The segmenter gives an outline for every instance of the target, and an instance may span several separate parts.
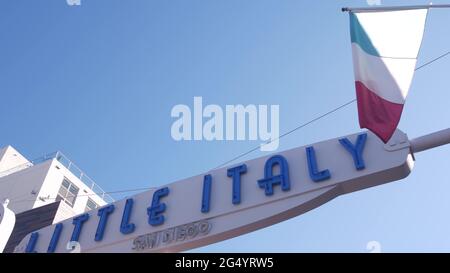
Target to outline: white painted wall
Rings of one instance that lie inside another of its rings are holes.
[[[8,175],[0,178],[0,200],[6,199],[6,198],[10,200],[9,208],[17,214],[34,208],[37,197],[41,187],[47,175],[51,161],[47,161]]]
[[[52,224],[54,224],[69,218],[73,217],[78,214],[73,208],[64,202],[60,202],[60,206],[59,206]]]
[[[107,204],[103,199],[90,189],[91,185],[87,185],[76,176],[61,163],[55,159],[51,159],[34,165],[10,145],[0,149],[0,254],[2,252],[10,236],[15,224],[15,214],[23,212],[55,202],[59,190],[64,179],[64,177],[79,188],[79,192],[73,207],[63,202],[61,202],[56,213],[53,223],[59,222],[85,212],[86,205],[89,197],[100,206]],[[10,201],[7,208],[1,205],[4,199],[9,199]]]
[[[11,170],[20,166],[24,165],[24,167],[26,167],[26,163],[31,164],[27,159],[11,146],[7,146],[0,149],[0,176],[2,176],[7,173],[8,170]]]
[[[77,197],[73,208],[68,205],[64,206],[66,211],[72,209],[76,215],[84,212],[88,198],[90,198],[99,205],[102,206],[106,204],[104,200],[90,189],[90,185],[85,184],[77,177],[66,168],[58,161],[55,159],[50,161],[51,163],[49,167],[47,175],[38,195],[42,197],[49,197],[45,201],[37,200],[33,208],[37,207],[54,202],[57,196],[59,188],[60,188],[62,181],[66,178],[76,186],[79,188],[79,196]],[[69,215],[70,213],[65,213],[61,212],[61,215]]]
[[[8,204],[8,202],[4,200],[0,200],[3,202],[0,205],[0,253],[2,253],[6,245],[13,230],[15,223],[15,215],[11,210],[7,208]]]
[[[10,201],[9,208],[16,214],[35,208],[55,202],[60,187],[64,178],[65,177],[79,188],[79,196],[76,200],[73,208],[66,204],[60,207],[60,211],[57,212],[57,220],[62,220],[84,212],[88,198],[90,198],[102,207],[107,203],[90,189],[90,185],[86,185],[63,165],[55,159],[50,160],[34,165],[33,165],[24,157],[13,148],[10,145],[0,150],[0,167],[4,170],[9,170],[25,163],[30,163],[24,168],[14,169],[12,173],[6,173],[8,174],[0,178],[0,200],[9,199]]]

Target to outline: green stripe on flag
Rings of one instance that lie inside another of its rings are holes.
[[[350,12],[350,24],[351,42],[354,43],[358,44],[365,52],[371,55],[381,57],[377,50],[376,49],[373,45],[369,37],[364,29],[361,25],[356,15],[352,12]]]

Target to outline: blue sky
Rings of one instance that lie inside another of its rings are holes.
[[[207,1],[189,0],[155,1],[81,0],[81,6],[68,6],[65,0],[41,1],[10,0],[2,2],[0,13],[0,123],[2,127],[0,146],[12,145],[30,159],[59,149],[73,160],[107,191],[158,186],[204,172],[257,145],[258,141],[205,141],[175,142],[170,135],[172,107],[177,104],[193,105],[193,96],[202,96],[205,104],[280,104],[280,133],[285,132],[335,107],[355,98],[349,31],[348,15],[340,11],[341,6],[367,6],[366,1],[291,1],[285,0]],[[404,180],[342,196],[306,214],[255,232],[195,250],[205,252],[329,252],[333,251],[366,252],[366,243],[375,240],[380,242],[383,251],[450,251],[450,221],[448,215],[450,208],[450,179],[445,172],[450,165],[450,145],[418,154],[413,172]],[[449,127],[448,93],[450,58],[444,58],[417,72],[410,91],[399,127],[412,137]],[[355,103],[344,109],[282,139],[279,151],[359,131]],[[432,10],[429,15],[418,65],[450,50],[450,38],[447,27],[450,22],[450,10]],[[426,1],[382,1],[383,5],[426,4]],[[258,151],[246,156],[242,160],[264,155]],[[436,5],[446,1],[432,1]]]

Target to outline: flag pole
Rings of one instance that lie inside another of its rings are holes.
[[[450,8],[450,4],[430,4],[428,5],[423,5],[401,6],[392,6],[370,7],[356,7],[358,8],[345,7],[341,8],[342,12],[369,12],[390,11],[411,10],[417,9],[444,8]]]
[[[426,135],[410,140],[410,145],[412,153],[416,153],[450,143],[450,128],[449,128],[439,131]]]

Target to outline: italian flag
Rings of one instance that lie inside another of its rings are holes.
[[[369,129],[386,143],[391,137],[395,131],[399,122],[403,108],[414,74],[418,54],[423,36],[428,9],[417,9],[413,10],[385,11],[355,12],[350,12],[350,26],[355,82],[359,121],[360,127]]]

